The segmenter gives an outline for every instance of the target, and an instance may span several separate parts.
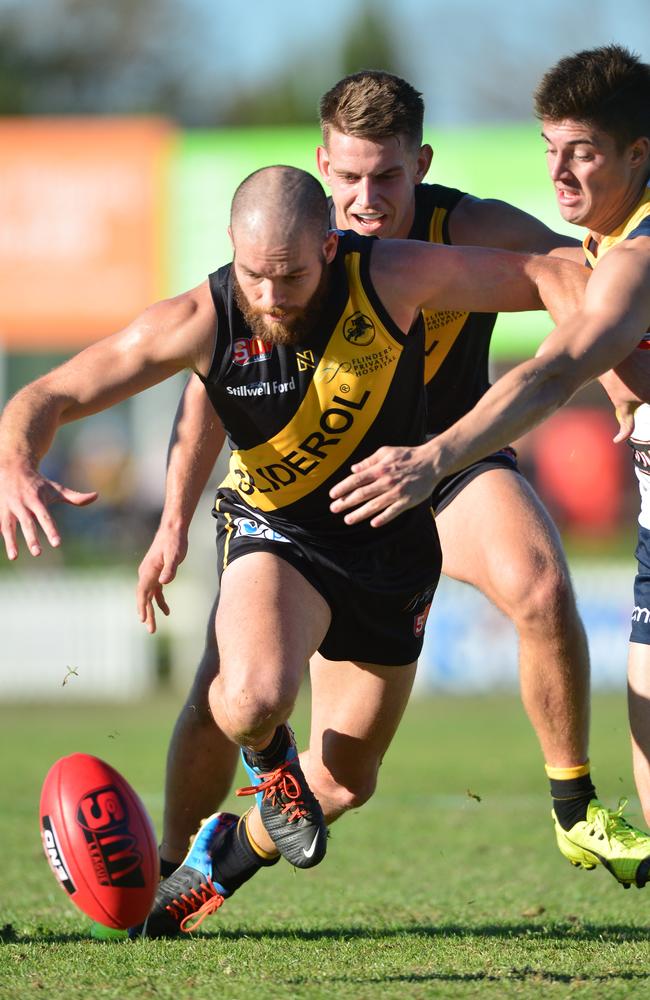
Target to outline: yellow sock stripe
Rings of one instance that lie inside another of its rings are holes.
[[[588,760],[583,764],[571,767],[552,767],[545,763],[545,770],[548,778],[558,780],[568,780],[588,775],[590,772],[590,762]]]
[[[244,821],[246,834],[250,845],[255,852],[259,856],[264,860],[271,860],[275,858],[278,852],[268,852],[262,849],[255,841],[251,833],[249,823],[249,817],[252,812],[251,808],[240,820],[240,822]]]

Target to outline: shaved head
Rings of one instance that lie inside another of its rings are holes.
[[[339,234],[329,229],[329,213],[323,188],[313,175],[293,167],[275,166],[258,170],[243,181],[235,193],[231,207],[230,234],[234,249],[233,272],[233,287],[236,300],[246,322],[253,334],[278,344],[295,345],[309,335],[320,319],[329,281],[329,266],[336,254]]]
[[[324,191],[320,183],[310,173],[290,166],[273,166],[260,169],[247,177],[236,190],[231,206],[230,225],[234,244],[240,232],[245,238],[267,239],[271,233],[282,234],[283,238],[290,241],[299,233],[312,233],[316,239],[322,242],[327,238],[329,227],[328,207]]]

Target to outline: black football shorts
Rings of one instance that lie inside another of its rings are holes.
[[[363,544],[344,546],[319,539],[315,541],[270,521],[268,515],[249,509],[230,494],[219,491],[213,512],[217,522],[217,546],[220,577],[231,562],[251,552],[268,551],[287,561],[321,594],[331,609],[331,624],[318,651],[327,659],[356,661],[371,664],[397,666],[410,664],[418,659],[422,646],[426,619],[440,575],[441,552],[432,511],[425,505],[403,515],[405,526]]]

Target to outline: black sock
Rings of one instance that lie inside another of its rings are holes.
[[[586,820],[588,803],[596,797],[596,792],[589,773],[576,778],[564,779],[550,778],[550,784],[554,810],[559,823],[564,830],[569,830],[575,823]]]
[[[160,876],[162,879],[166,879],[176,871],[180,863],[172,862],[160,857]]]
[[[287,750],[291,744],[290,730],[285,723],[277,727],[269,745],[259,752],[246,747],[244,751],[248,765],[258,768],[262,771],[270,771],[282,764],[286,759]]]
[[[238,822],[227,830],[219,843],[217,857],[213,859],[212,875],[213,880],[221,884],[230,894],[252,877],[260,868],[272,866],[279,861],[279,855],[268,859],[262,858],[252,847],[247,833],[245,817],[241,817]]]

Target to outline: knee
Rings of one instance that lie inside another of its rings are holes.
[[[329,819],[333,819],[350,810],[360,808],[371,798],[375,791],[377,782],[377,767],[361,768],[339,768],[335,774],[322,764],[314,767],[309,775],[310,787],[323,806]]]
[[[211,712],[218,725],[229,738],[240,745],[247,745],[254,742],[288,719],[294,707],[296,692],[284,689],[260,676],[254,683],[247,683],[245,670],[240,673],[236,668],[231,672],[222,672],[211,684],[209,692],[209,703]]]
[[[578,619],[574,593],[567,567],[547,553],[536,553],[527,567],[511,567],[510,571],[505,570],[502,581],[506,604],[513,622],[519,631],[541,628],[548,634],[571,629]]]

